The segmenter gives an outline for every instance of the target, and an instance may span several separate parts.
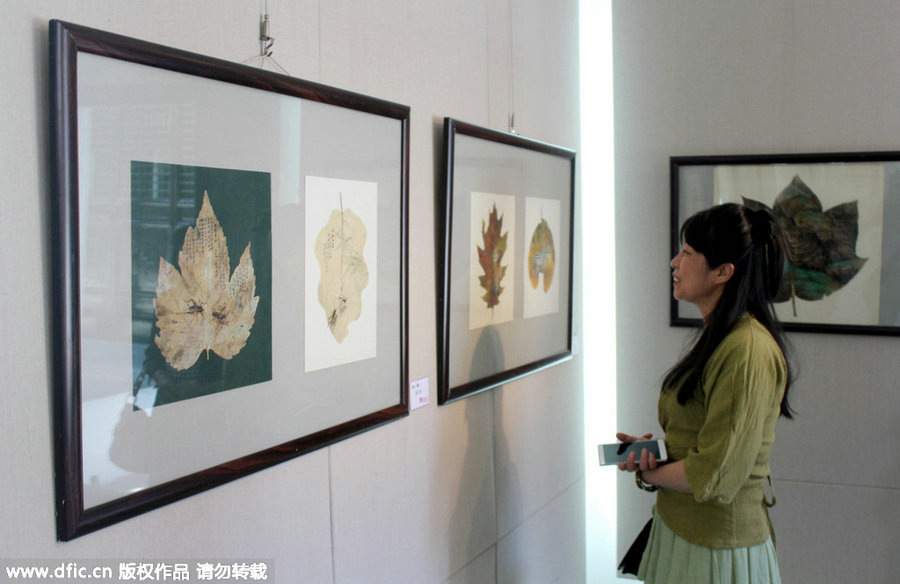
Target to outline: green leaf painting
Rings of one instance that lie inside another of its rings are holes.
[[[846,202],[825,210],[817,196],[799,176],[794,176],[789,185],[783,189],[776,199],[772,210],[784,237],[787,249],[784,280],[775,302],[792,301],[794,316],[797,316],[796,298],[809,301],[817,301],[839,290],[857,275],[867,260],[856,255],[856,246],[859,232],[858,223],[859,217],[857,201]],[[744,198],[743,203],[751,209],[768,208],[764,203],[750,199]]]

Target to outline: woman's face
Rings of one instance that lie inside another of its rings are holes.
[[[726,279],[722,280],[721,268],[712,268],[703,254],[697,251],[685,242],[679,252],[672,260],[670,264],[673,270],[673,295],[677,299],[693,303],[699,308],[704,318],[714,309],[724,289]]]

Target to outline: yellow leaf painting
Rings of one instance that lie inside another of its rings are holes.
[[[318,288],[318,300],[325,312],[328,327],[335,339],[341,344],[349,332],[348,325],[360,317],[362,310],[362,294],[369,282],[369,274],[363,253],[367,235],[365,224],[350,208],[344,209],[342,203],[340,210],[335,209],[331,214],[326,224],[317,237],[315,244],[315,254],[321,269],[321,277]]]
[[[538,288],[541,274],[543,274],[543,291],[548,292],[552,283],[555,267],[555,250],[552,232],[550,227],[545,219],[541,219],[532,236],[529,252],[528,261],[529,276],[531,284],[534,289]]]

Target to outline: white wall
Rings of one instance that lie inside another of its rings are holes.
[[[0,245],[5,275],[0,285],[4,331],[0,344],[5,379],[0,417],[0,492],[4,508],[0,539],[0,559],[79,560],[270,559],[278,582],[347,583],[579,582],[584,580],[584,483],[581,358],[495,390],[440,408],[432,391],[432,404],[397,422],[67,543],[55,542],[48,301],[49,295],[47,21],[52,17],[238,62],[258,54],[258,22],[265,0],[101,0],[25,0],[6,2],[0,38],[2,80]],[[514,107],[519,134],[577,149],[579,144],[576,0],[269,0],[276,58],[292,75],[412,106],[410,194],[410,379],[435,378],[434,192],[439,179],[441,121],[445,115],[506,130],[508,114]]]
[[[900,4],[892,0],[794,0],[618,0],[613,2],[616,168],[619,428],[637,433],[657,429],[655,408],[660,378],[677,357],[688,331],[669,327],[668,156],[689,155],[900,150],[900,35]],[[794,390],[797,420],[779,422],[772,466],[778,502],[772,514],[784,581],[797,583],[896,582],[900,572],[900,508],[896,503],[900,488],[900,393],[898,389],[900,338],[804,334],[789,335],[799,354],[800,378]],[[619,479],[619,548],[628,543],[648,514],[651,498],[640,493],[625,476]]]

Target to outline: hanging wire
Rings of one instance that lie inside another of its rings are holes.
[[[513,50],[514,46],[513,31],[512,0],[508,0],[507,4],[508,10],[508,26],[509,56],[508,60],[509,76],[508,84],[509,94],[509,100],[510,112],[508,118],[508,132],[512,134],[517,134],[515,123],[515,96],[514,69],[514,57]]]
[[[267,62],[271,63],[280,71],[285,74],[289,73],[278,63],[273,56],[273,48],[275,39],[269,34],[270,18],[268,8],[268,1],[266,0],[265,5],[265,12],[260,21],[260,35],[259,39],[260,45],[260,54],[244,61],[244,64],[248,64],[254,61],[258,60],[257,66],[263,70]]]

